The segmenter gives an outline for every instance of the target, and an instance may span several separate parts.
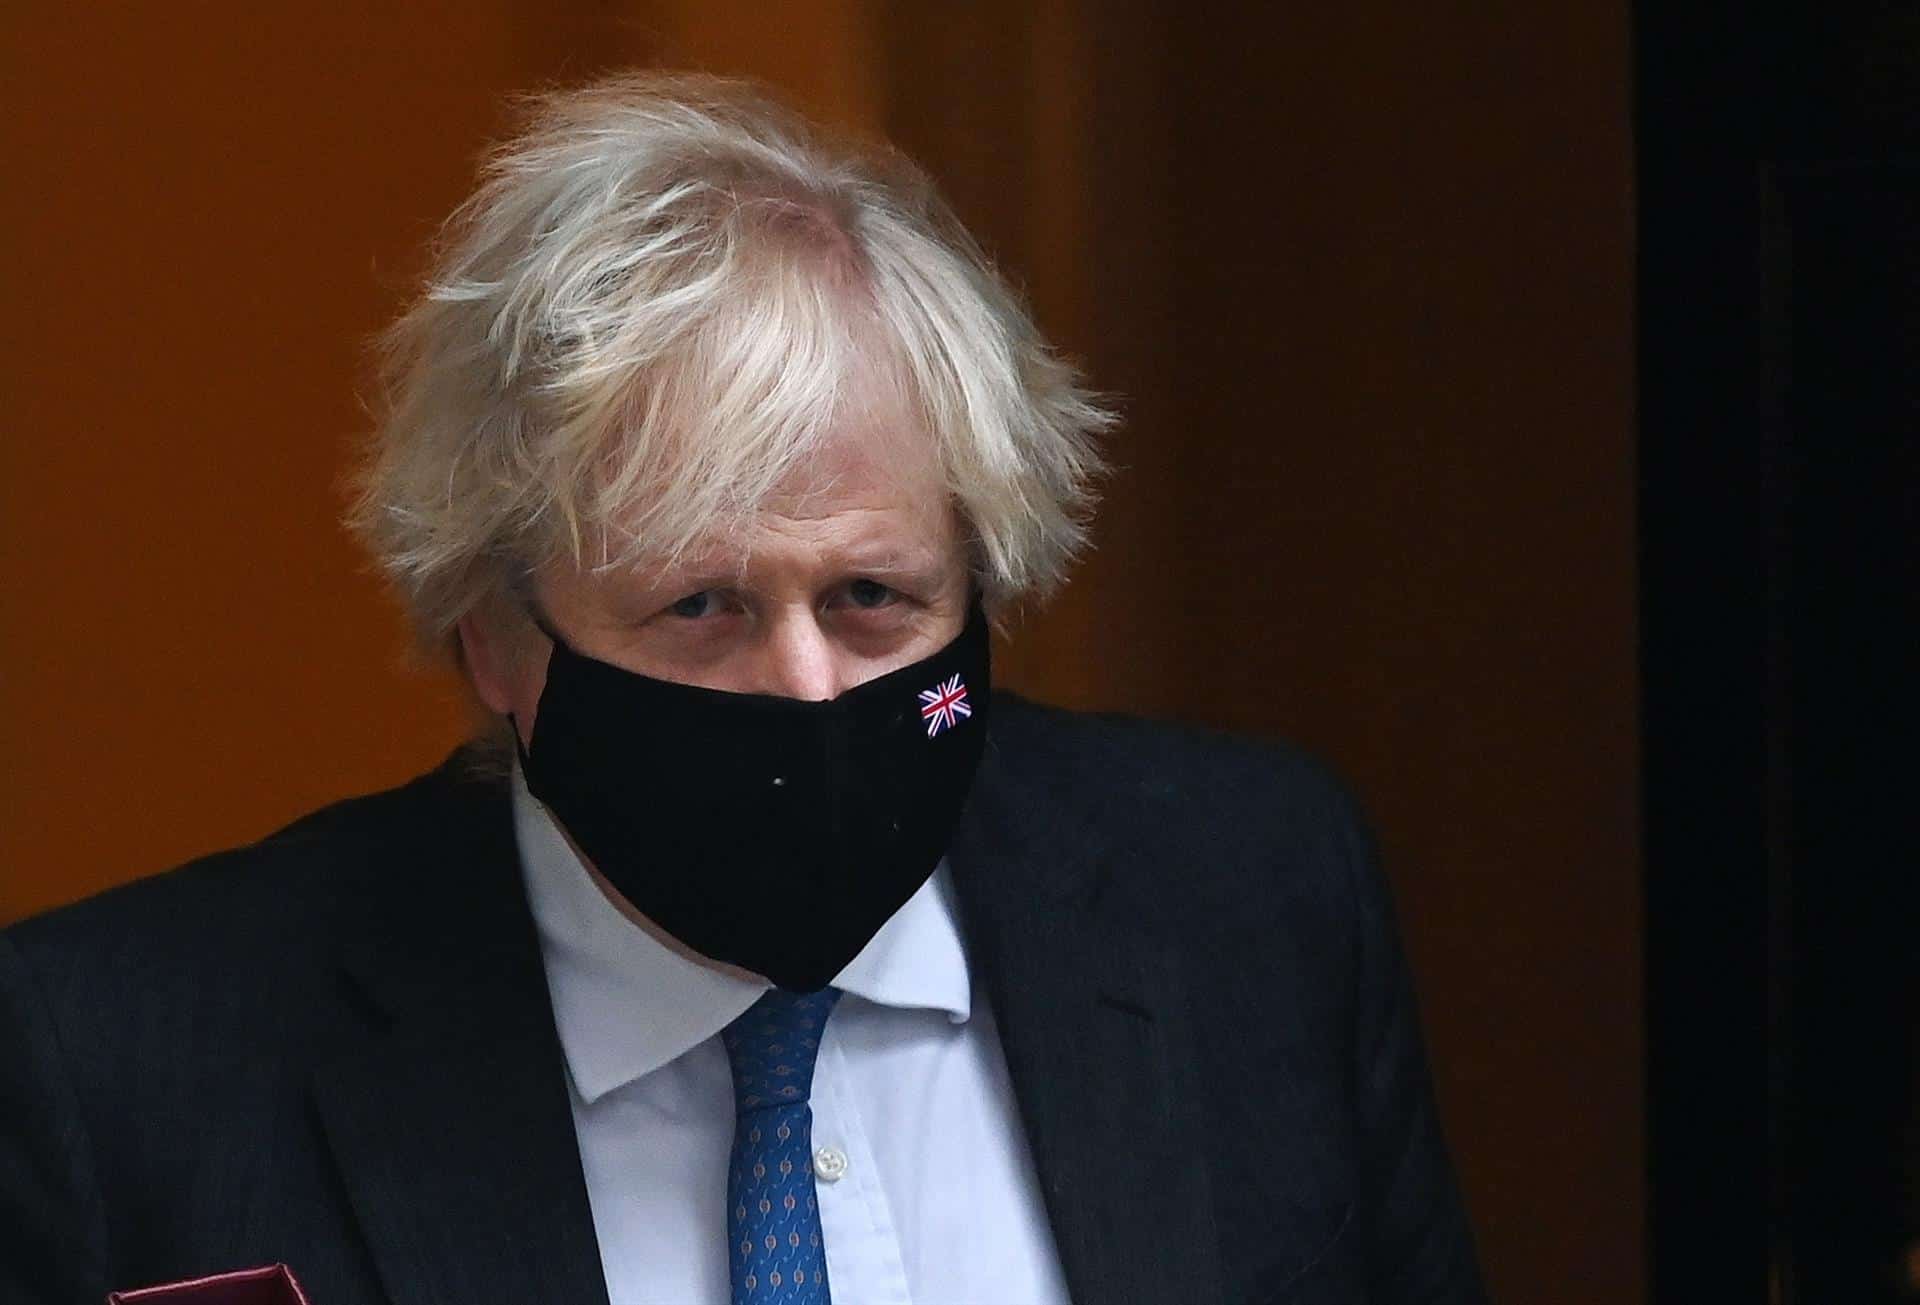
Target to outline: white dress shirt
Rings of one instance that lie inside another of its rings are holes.
[[[831,1295],[837,1305],[1055,1305],[1068,1299],[991,1013],[971,979],[944,864],[833,982],[844,993],[824,1031],[812,1097],[816,1177]],[[681,957],[632,923],[605,897],[516,771],[513,794],[516,834],[570,1081],[573,1115],[611,1305],[729,1305],[725,1188],[735,1112],[730,1067],[717,1033],[763,994],[767,984],[731,977]]]

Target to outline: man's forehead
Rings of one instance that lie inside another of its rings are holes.
[[[836,474],[824,472],[769,496],[754,508],[717,523],[669,554],[643,554],[626,564],[593,568],[580,576],[589,583],[639,591],[675,590],[749,581],[759,574],[776,571],[937,577],[963,560],[957,509],[939,478],[883,463],[880,467],[849,465]]]
[[[797,453],[770,484],[751,498],[717,509],[705,523],[676,543],[675,553],[736,547],[740,537],[781,521],[821,520],[856,511],[887,511],[935,516],[944,510],[950,497],[944,463],[933,435],[921,425],[889,410],[847,415]],[[673,472],[667,471],[665,484],[641,493],[616,519],[616,528],[634,538],[662,501],[682,490]],[[690,449],[681,458],[697,459],[698,453]]]
[[[736,519],[728,533],[749,533],[841,518],[850,523],[860,514],[881,513],[906,517],[932,517],[943,510],[950,495],[940,463],[928,453],[917,457],[832,457],[798,463],[753,508]]]
[[[951,518],[953,509],[940,499],[930,503],[905,506],[846,507],[803,517],[788,517],[772,504],[729,529],[700,537],[673,556],[656,558],[635,567],[634,575],[669,580],[693,576],[746,577],[760,567],[802,565],[828,570],[884,572],[937,571],[948,565],[958,550],[958,533]]]

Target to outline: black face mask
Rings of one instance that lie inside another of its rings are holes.
[[[555,635],[532,740],[520,750],[526,783],[615,890],[656,925],[699,954],[764,976],[782,988],[808,993],[826,986],[927,879],[949,844],[982,752],[990,700],[988,626],[976,603],[963,632],[938,653],[822,702],[705,689],[651,678],[578,654]]]

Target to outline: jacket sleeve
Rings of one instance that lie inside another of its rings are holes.
[[[0,931],[0,1231],[0,1300],[14,1305],[66,1305],[104,1301],[104,1211],[94,1177],[87,1135],[71,1085],[64,1076],[55,1025],[27,962],[8,935]]]
[[[1470,1226],[1440,1127],[1411,979],[1400,941],[1389,889],[1370,833],[1355,804],[1346,801],[1346,857],[1352,879],[1357,924],[1354,1065],[1361,1187],[1357,1230],[1364,1234],[1371,1300],[1392,1305],[1476,1305],[1486,1300]]]

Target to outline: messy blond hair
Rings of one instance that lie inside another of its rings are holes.
[[[1112,420],[1041,338],[1025,309],[916,168],[894,152],[831,141],[748,85],[702,77],[630,74],[532,100],[524,131],[489,155],[476,193],[450,218],[424,289],[384,336],[375,433],[350,521],[403,597],[423,645],[447,649],[460,617],[555,560],[598,569],[669,559],[696,540],[740,522],[822,440],[862,368],[885,375],[935,442],[950,492],[968,529],[978,581],[991,604],[1043,595],[1058,584],[1083,538],[1100,461],[1093,440]]]

